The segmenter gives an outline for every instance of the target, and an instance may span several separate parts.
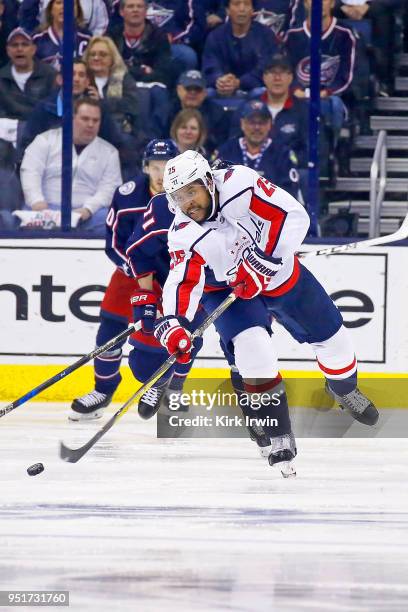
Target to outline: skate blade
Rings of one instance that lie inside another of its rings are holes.
[[[98,420],[99,419],[103,416],[103,410],[97,410],[91,413],[79,413],[71,410],[68,414],[68,420],[73,422]]]
[[[293,465],[289,464],[291,463],[282,462],[279,466],[279,464],[275,464],[280,467],[281,475],[282,473],[283,478],[289,478],[296,477],[296,471]]]

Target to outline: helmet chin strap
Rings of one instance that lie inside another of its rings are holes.
[[[210,212],[209,213],[206,217],[205,219],[206,221],[212,218],[215,214],[217,208],[217,204],[215,190],[215,182],[213,178],[208,178],[207,176],[207,184],[206,186],[210,194],[211,200]]]

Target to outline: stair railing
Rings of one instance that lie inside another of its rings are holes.
[[[369,237],[373,238],[380,235],[380,229],[381,211],[386,189],[387,179],[387,132],[384,130],[380,130],[378,136],[374,153],[370,169],[370,207],[369,230]]]

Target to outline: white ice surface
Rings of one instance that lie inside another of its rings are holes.
[[[154,422],[142,422],[134,409],[124,416],[89,454],[76,464],[66,464],[58,458],[58,440],[72,441],[73,435],[85,441],[102,423],[81,425],[66,422],[66,406],[28,404],[0,419],[1,502],[0,509],[0,590],[70,590],[71,610],[159,612],[188,611],[336,611],[397,612],[408,611],[408,501],[407,488],[408,442],[404,439],[378,439],[298,440],[297,478],[286,480],[258,456],[254,443],[246,440],[156,440]],[[41,460],[46,471],[35,477],[28,477],[26,467]]]

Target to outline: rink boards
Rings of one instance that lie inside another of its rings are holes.
[[[0,240],[0,308],[2,325],[0,345],[0,400],[12,400],[92,350],[98,325],[99,304],[114,268],[104,254],[102,240],[22,240]],[[391,246],[327,257],[304,258],[303,262],[315,274],[341,310],[357,351],[361,372],[366,374],[372,388],[378,388],[378,401],[385,406],[397,407],[405,402],[400,398],[405,394],[408,368],[408,330],[406,314],[408,299],[408,280],[402,271],[408,268],[408,248]],[[315,392],[322,382],[309,346],[296,344],[280,325],[274,324],[274,334],[282,369],[288,379],[294,379],[293,388],[303,396],[303,405],[320,401]],[[228,375],[215,332],[209,329],[193,377],[224,380]],[[92,367],[86,366],[40,395],[42,400],[63,401],[89,390],[92,385]],[[128,368],[124,366],[122,383],[115,400],[124,401],[135,388]]]

